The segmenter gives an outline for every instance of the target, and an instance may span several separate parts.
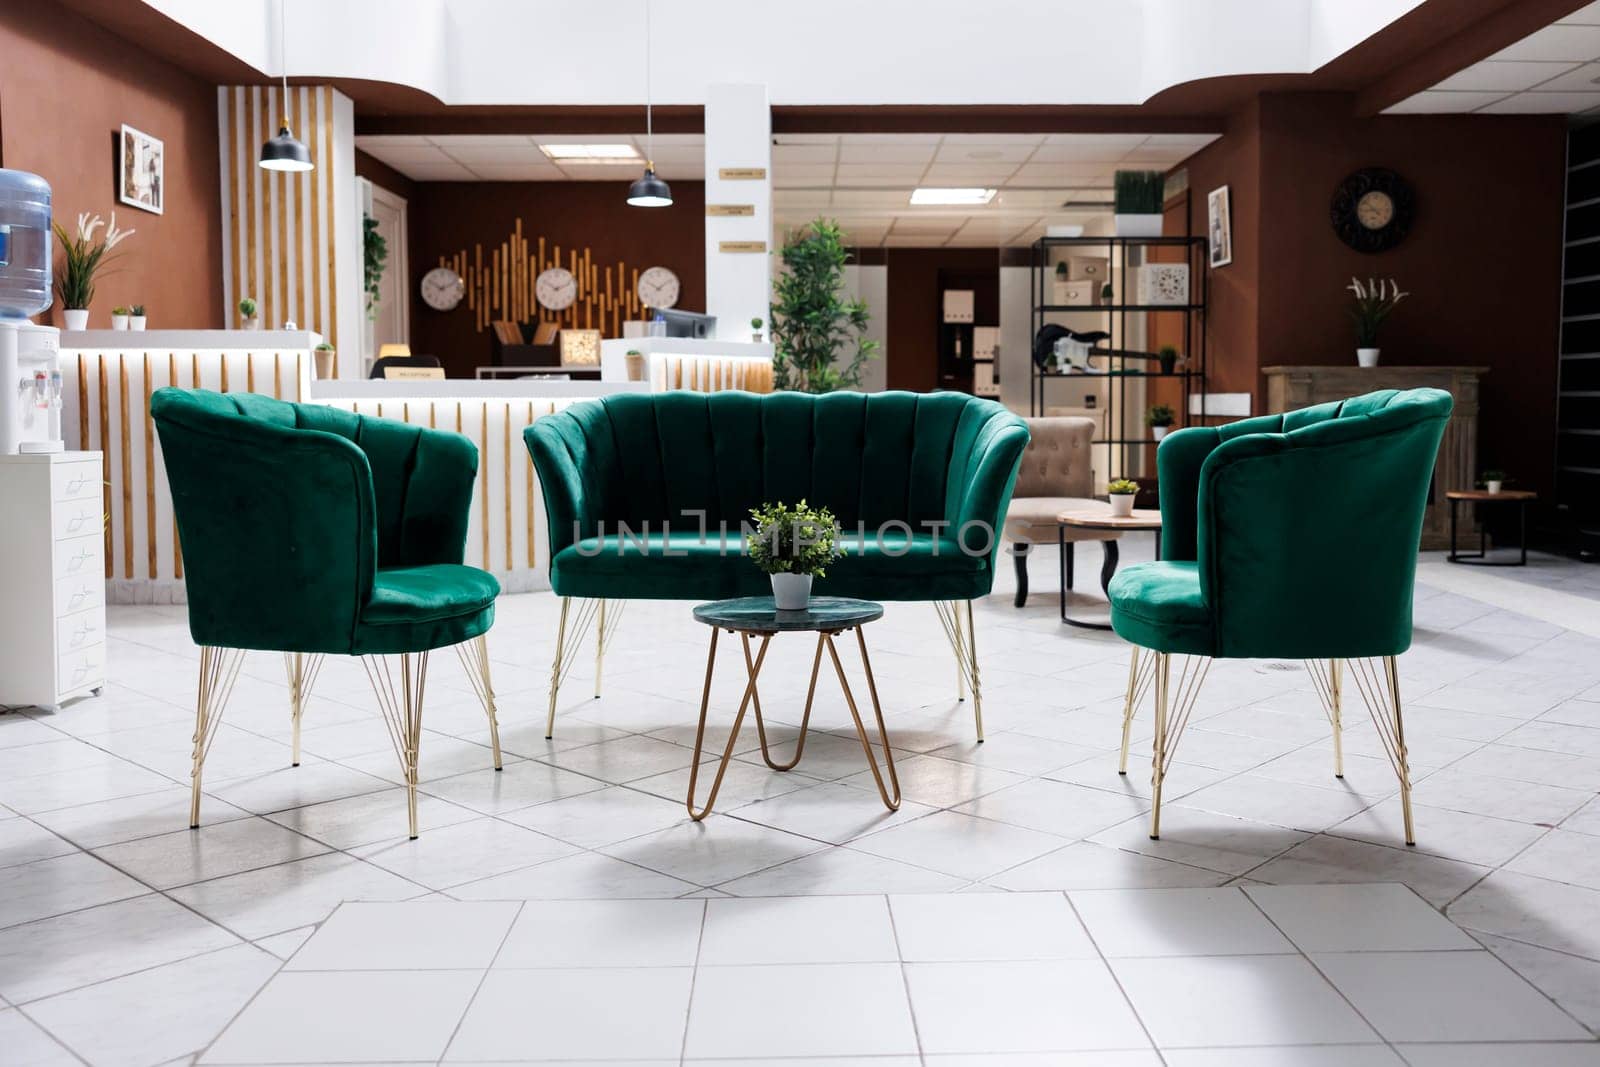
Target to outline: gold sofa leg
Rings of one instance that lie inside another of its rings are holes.
[[[601,598],[598,609],[598,624],[595,661],[594,699],[600,699],[601,691],[606,630],[606,600]]]
[[[546,738],[552,738],[559,689],[576,658],[571,654],[580,647],[592,624],[597,634],[596,658],[595,699],[601,696],[601,679],[605,650],[620,624],[626,600],[610,601],[602,598],[590,599],[563,597],[555,657],[552,668]],[[578,602],[576,613],[571,610],[575,598]]]
[[[292,766],[298,767],[301,762],[301,727],[304,708],[313,690],[316,678],[320,671],[325,656],[319,654],[284,653],[286,672],[290,689],[292,730]]]
[[[1373,659],[1352,659],[1347,661],[1355,688],[1367,706],[1387,755],[1399,779],[1405,845],[1415,846],[1415,838],[1411,798],[1411,781],[1408,750],[1405,741],[1398,669],[1395,656],[1384,656],[1381,661],[1381,669]]]
[[[476,694],[485,711],[488,720],[495,770],[503,770],[502,757],[498,729],[496,700],[491,679],[486,634],[481,634],[470,641],[454,646]]]
[[[553,731],[559,687],[563,676],[563,652],[571,598],[562,597],[556,646],[551,676],[546,733],[546,739],[553,737]]]
[[[956,660],[958,687],[958,699],[965,699],[966,691],[971,690],[978,743],[985,741],[982,714],[981,682],[976,653],[974,620],[972,601],[965,602],[965,624],[962,620],[962,605],[958,602],[935,601],[934,605]]]
[[[401,766],[407,793],[409,836],[414,841],[418,836],[417,809],[417,788],[422,711],[429,652],[401,654],[397,656],[362,656],[363,661]],[[399,662],[399,678],[395,678],[392,665],[397,658]]]
[[[196,723],[193,738],[191,779],[192,783],[190,829],[196,829],[199,825],[203,766],[244,657],[244,650],[201,646],[196,708]]]
[[[1150,839],[1159,841],[1161,804],[1164,780],[1211,663],[1208,657],[1187,656],[1181,669],[1175,691],[1171,684],[1171,654],[1150,652],[1154,662],[1155,713],[1152,764],[1152,805]]]

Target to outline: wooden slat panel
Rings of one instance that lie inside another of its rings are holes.
[[[97,398],[99,439],[99,447],[102,452],[103,507],[104,523],[104,555],[105,575],[108,580],[114,577],[114,557],[112,545],[112,527],[111,518],[112,506],[110,480],[109,420],[107,368],[104,353],[97,356],[98,364],[98,394]]]
[[[154,453],[154,423],[149,414],[152,394],[152,367],[149,353],[143,355],[143,402],[145,498],[148,578],[154,581],[158,576],[157,537]]]
[[[126,353],[119,356],[119,434],[123,541],[124,545],[124,578],[134,578],[133,553],[133,509],[129,415],[129,383]]]

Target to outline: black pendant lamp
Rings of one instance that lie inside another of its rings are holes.
[[[628,191],[627,204],[638,207],[662,207],[671,206],[673,202],[670,186],[656,174],[653,162],[653,129],[651,98],[651,50],[650,17],[651,0],[645,0],[646,70],[647,165],[643,176],[632,183]]]
[[[314,169],[309,150],[305,144],[294,137],[289,127],[284,24],[284,8],[286,0],[279,0],[280,27],[279,42],[279,54],[282,82],[282,99],[284,116],[277,134],[263,143],[258,161],[258,166],[269,171],[304,172]]]

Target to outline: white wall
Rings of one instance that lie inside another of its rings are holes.
[[[764,84],[717,84],[708,88],[705,113],[705,204],[751,205],[752,215],[714,217],[708,212],[704,220],[706,313],[717,317],[717,339],[728,341],[750,340],[752,318],[768,318],[771,292],[771,113]],[[723,179],[718,175],[723,168],[761,170],[765,175],[758,179]],[[755,252],[724,252],[720,247],[723,242],[759,242],[764,250]]]

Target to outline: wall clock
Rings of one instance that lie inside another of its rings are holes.
[[[644,271],[640,276],[637,286],[637,294],[644,305],[650,308],[671,308],[676,305],[680,294],[680,283],[676,274],[668,268],[660,266],[653,266]]]
[[[546,270],[538,275],[535,285],[535,293],[538,303],[547,310],[558,311],[566,309],[576,301],[578,293],[577,282],[573,274],[565,268],[555,267]]]
[[[1398,245],[1408,232],[1415,216],[1415,197],[1410,185],[1399,175],[1390,169],[1373,167],[1358,170],[1345,179],[1335,191],[1330,208],[1330,218],[1336,234],[1350,247],[1365,253],[1383,252]]]
[[[466,291],[463,279],[452,269],[445,267],[436,267],[425,274],[421,280],[420,290],[423,301],[431,308],[440,311],[448,311],[454,309],[464,297]]]

